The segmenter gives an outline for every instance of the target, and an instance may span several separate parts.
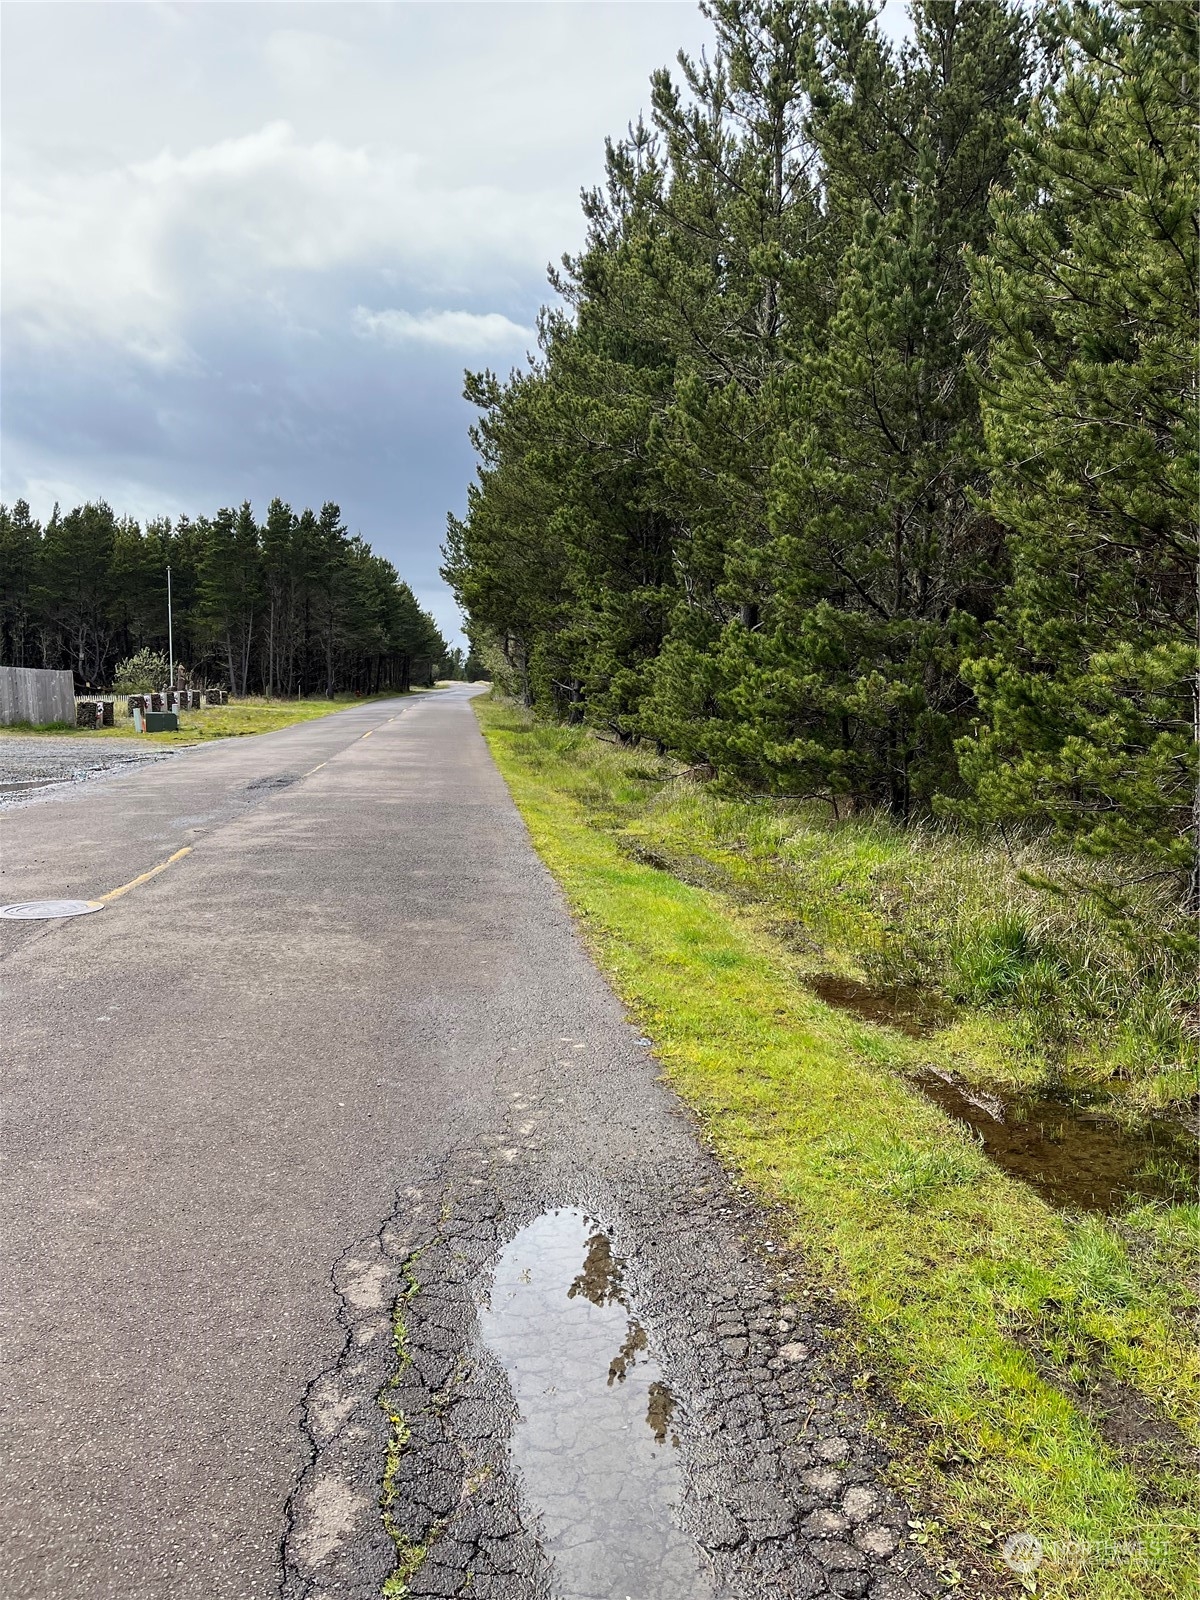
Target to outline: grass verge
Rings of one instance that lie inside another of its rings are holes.
[[[75,727],[65,724],[38,726],[19,724],[0,729],[0,734],[41,735],[70,735],[83,740],[98,740],[119,737],[138,737],[148,744],[177,745],[268,732],[300,722],[325,716],[371,700],[396,697],[396,691],[384,695],[336,700],[321,698],[291,700],[250,697],[222,706],[179,712],[179,731],[134,735],[131,720],[122,718],[114,726],[100,729]],[[408,693],[429,692],[415,690]]]
[[[845,1334],[863,1379],[898,1401],[905,1418],[896,1469],[970,1554],[963,1575],[988,1592],[1017,1579],[998,1559],[1005,1537],[1025,1533],[1042,1541],[1043,1558],[1023,1587],[1065,1600],[1171,1600],[1194,1591],[1198,1510],[1192,1472],[1200,1366],[1190,1335],[1197,1216],[1194,1206],[1141,1205],[1113,1218],[1062,1215],[989,1164],[968,1132],[907,1086],[904,1071],[938,1060],[938,1038],[917,1040],[833,1011],[796,984],[794,955],[739,901],[632,858],[629,838],[646,829],[657,789],[643,755],[600,744],[577,732],[540,727],[504,703],[475,701],[481,724],[540,854],[563,886],[590,947],[653,1044],[672,1083],[699,1115],[718,1155],[778,1211],[781,1228],[846,1311]]]
[[[694,876],[698,866],[708,882],[769,912],[771,925],[813,964],[864,980],[878,990],[936,998],[944,1040],[957,1046],[963,1072],[1016,1086],[1052,1085],[1102,1093],[1134,1117],[1187,1104],[1197,1092],[1195,927],[1172,900],[1171,886],[1137,863],[1090,860],[1037,839],[973,836],[931,823],[901,828],[879,815],[833,821],[821,806],[730,798],[693,783],[658,783],[653,799],[626,807],[624,831]]]

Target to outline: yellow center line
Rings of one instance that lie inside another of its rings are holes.
[[[311,775],[320,770],[328,763],[324,761],[319,763],[313,768],[308,770],[305,775]]]
[[[369,730],[362,735],[362,739],[369,738],[374,730]]]
[[[99,903],[104,904],[114,900],[166,870],[169,866],[191,852],[193,847],[188,846],[180,849],[163,862],[125,884],[99,897]]]

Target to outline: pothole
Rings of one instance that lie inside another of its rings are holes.
[[[311,1456],[290,1497],[284,1547],[284,1600],[375,1594],[383,1583],[418,1600],[469,1594],[500,1600],[811,1600],[817,1595],[913,1600],[936,1593],[937,1580],[907,1535],[911,1510],[880,1481],[889,1458],[846,1374],[831,1362],[821,1319],[807,1298],[786,1304],[747,1245],[762,1219],[701,1156],[674,1173],[643,1168],[619,1191],[569,1172],[510,1163],[508,1130],[445,1161],[422,1190],[406,1189],[389,1220],[340,1260],[332,1275],[346,1340],[336,1363],[313,1379],[303,1413]],[[338,1548],[327,1552],[328,1507],[350,1502],[331,1493],[329,1480],[345,1486],[367,1508],[382,1493],[382,1515],[339,1524]],[[607,1218],[638,1243],[636,1266],[624,1270]],[[503,1250],[509,1229],[535,1217]]]
[[[245,793],[262,794],[281,790],[291,786],[298,781],[298,774],[290,773],[283,773],[252,780],[244,786]]]
[[[651,1595],[657,1600],[693,1600],[715,1593],[700,1567],[696,1548],[676,1521],[684,1487],[678,1464],[678,1407],[624,1290],[622,1264],[605,1229],[579,1209],[565,1208],[546,1212],[520,1230],[499,1256],[488,1301],[479,1312],[482,1341],[504,1367],[520,1414],[509,1447],[529,1502],[539,1517],[556,1594],[576,1600],[612,1600]]]

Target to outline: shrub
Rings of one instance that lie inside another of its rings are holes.
[[[171,671],[166,655],[145,647],[117,665],[114,681],[114,690],[118,693],[130,694],[147,693],[161,690],[170,681]]]

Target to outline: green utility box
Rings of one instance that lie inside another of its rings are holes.
[[[144,714],[145,731],[149,732],[170,731],[179,731],[178,715],[174,712],[159,712],[149,711]]]

